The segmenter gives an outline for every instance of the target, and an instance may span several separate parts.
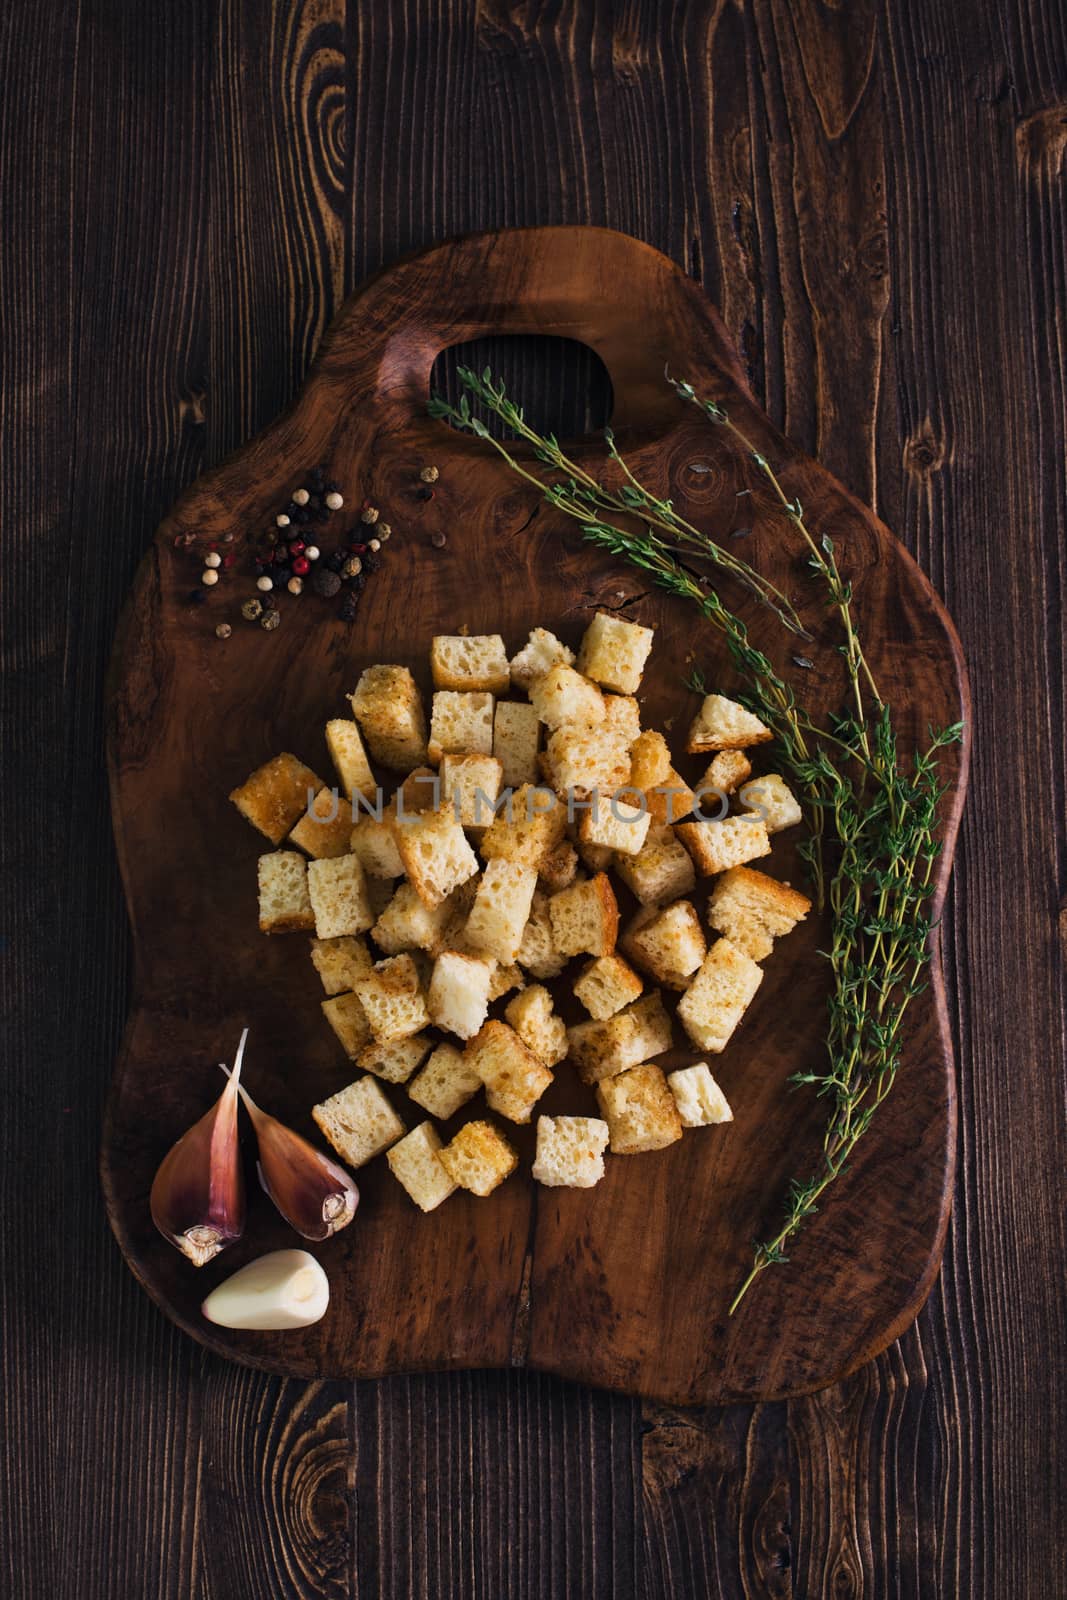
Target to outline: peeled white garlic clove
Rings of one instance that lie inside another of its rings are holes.
[[[292,1249],[269,1253],[246,1265],[214,1289],[203,1302],[201,1310],[206,1319],[220,1326],[235,1329],[278,1330],[310,1326],[323,1318],[329,1303],[329,1282],[321,1265],[307,1251]]]

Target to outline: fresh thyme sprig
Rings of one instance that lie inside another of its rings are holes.
[[[828,959],[831,975],[824,1070],[795,1073],[790,1082],[811,1087],[831,1104],[820,1161],[808,1178],[791,1180],[781,1223],[771,1238],[755,1243],[752,1263],[729,1308],[732,1315],[763,1270],[787,1262],[786,1248],[842,1172],[892,1087],[900,1063],[902,1024],[928,962],[933,871],[940,851],[937,830],[943,788],[938,775],[938,754],[962,737],[962,723],[930,734],[930,746],[906,765],[899,750],[890,708],[880,697],[852,612],[852,589],[840,572],[832,539],[813,535],[798,499],[790,499],[771,464],[718,402],[700,397],[691,385],[668,378],[677,393],[727,434],[755,465],[771,492],[772,506],[809,550],[809,563],[841,628],[851,709],[816,726],[766,655],[751,643],[746,626],[684,559],[696,553],[761,597],[791,632],[800,632],[799,620],[784,597],[749,567],[694,528],[636,480],[608,435],[608,452],[625,480],[619,490],[607,490],[567,458],[553,437],[536,434],[487,369],[481,376],[460,368],[465,393],[458,409],[435,399],[431,412],[487,440],[517,474],[538,488],[548,503],[578,522],[585,538],[647,572],[661,588],[692,603],[724,636],[730,656],[746,686],[740,697],[773,730],[780,759],[804,795],[811,834],[800,849],[809,865],[819,906],[828,898],[832,927]],[[566,477],[548,482],[522,465],[470,410],[468,393],[534,446],[536,460]],[[704,679],[698,671],[689,686],[704,693]],[[834,852],[828,884],[825,845]]]
[[[766,605],[791,632],[810,638],[789,600],[742,559],[715,542],[676,512],[671,501],[658,498],[636,480],[617,451],[611,429],[604,431],[609,454],[620,470],[624,481],[617,489],[607,488],[566,455],[553,434],[541,435],[526,423],[523,410],[508,398],[503,384],[495,384],[487,367],[480,376],[468,367],[457,368],[465,392],[456,408],[436,395],[430,400],[429,413],[489,442],[517,474],[539,488],[554,507],[591,525],[606,516],[641,519],[651,534],[654,530],[664,548],[709,562],[733,576]],[[521,465],[502,442],[496,439],[471,411],[468,394],[501,419],[517,437],[533,445],[536,461],[564,475],[562,481],[548,485]]]

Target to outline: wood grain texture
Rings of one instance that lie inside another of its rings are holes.
[[[13,0],[0,17],[0,184],[6,220],[0,275],[3,562],[0,695],[5,1113],[0,1123],[2,1412],[0,1564],[6,1594],[225,1599],[271,1581],[274,1596],[304,1594],[269,1469],[250,1466],[260,1417],[282,1402],[314,1429],[301,1389],[197,1353],[141,1296],[108,1238],[94,1172],[103,1099],[125,1012],[126,925],[110,845],[101,751],[103,668],[119,604],[159,516],[191,478],[270,420],[303,379],[313,338],[345,291],[402,252],[455,232],[514,223],[603,222],[644,237],[705,283],[775,421],[882,512],[948,599],[972,664],[978,758],[943,934],[949,1005],[960,1064],[960,1153],[955,1210],[942,1277],[913,1331],[832,1393],[755,1412],[688,1412],[664,1435],[663,1412],[519,1374],[357,1385],[349,1409],[351,1594],[416,1568],[435,1600],[496,1594],[539,1593],[492,1510],[480,1518],[475,1562],[463,1484],[510,1469],[515,1516],[543,1518],[596,1596],[780,1593],[826,1595],[847,1550],[846,1593],[894,1597],[1059,1600],[1067,1584],[1058,1520],[1067,1489],[1059,1415],[1064,1384],[1062,1173],[1067,1162],[1061,901],[1067,887],[1064,842],[1064,149],[1067,43],[1061,8],[1047,0],[877,6],[872,62],[866,14],[766,0],[719,4],[592,0],[580,8],[421,0],[346,7],[330,70],[342,264],[315,259],[294,172],[318,169],[317,78],[279,74],[309,4],[95,0],[60,9]],[[827,88],[829,26],[837,30],[836,76],[869,85],[837,176],[853,197],[809,191],[808,275],[800,276],[792,166],[815,171]],[[861,362],[852,349],[871,313],[835,285],[840,252],[867,235],[879,208],[854,175],[884,169],[888,305]],[[43,1236],[21,1174],[45,1157],[63,1224]],[[519,1475],[524,1460],[560,1461],[568,1451],[588,1496]],[[74,789],[80,801],[77,832],[25,829]],[[323,1516],[319,1588],[334,1582],[337,1527]],[[409,1448],[432,1454],[436,1483],[412,1482]],[[812,363],[815,308],[839,323]],[[831,395],[853,407],[836,430],[820,426]],[[610,1458],[579,1418],[595,1400]],[[278,173],[283,126],[297,166]]]
[[[819,1058],[825,1038],[827,918],[814,915],[792,935],[717,1071],[736,1113],[729,1140],[689,1140],[641,1161],[612,1162],[595,1192],[541,1192],[528,1176],[532,1130],[508,1128],[523,1157],[522,1171],[486,1204],[466,1195],[421,1219],[380,1160],[361,1172],[360,1222],[320,1249],[332,1283],[327,1317],[298,1336],[223,1332],[202,1322],[202,1295],[247,1258],[287,1243],[288,1228],[267,1205],[252,1205],[245,1239],[197,1273],[153,1229],[145,1199],[162,1155],[213,1098],[214,1063],[246,1022],[253,1030],[247,1062],[255,1095],[288,1123],[310,1132],[310,1107],[350,1082],[353,1069],[320,1015],[321,988],[300,941],[259,937],[254,914],[254,862],[264,849],[223,796],[281,748],[328,772],[322,729],[366,667],[386,658],[410,667],[428,698],[427,644],[449,628],[502,633],[513,651],[540,624],[575,648],[598,606],[658,628],[640,698],[648,726],[685,728],[700,703],[682,687],[692,662],[726,691],[735,681],[719,636],[636,572],[589,546],[479,442],[426,418],[429,377],[438,351],[487,329],[577,338],[599,356],[612,383],[615,434],[639,478],[725,542],[742,515],[750,561],[799,607],[810,633],[807,668],[772,614],[739,592],[730,599],[816,721],[831,718],[848,692],[834,622],[743,450],[716,436],[663,385],[664,365],[716,397],[839,551],[875,679],[890,702],[903,749],[968,716],[968,689],[955,635],[933,592],[890,534],[821,469],[777,437],[750,397],[719,318],[689,278],[649,247],[610,229],[501,230],[438,246],[380,274],[344,306],[293,409],[187,492],[161,525],[122,615],[107,741],[116,837],[135,937],[139,984],[104,1129],[102,1171],[111,1222],[136,1276],[186,1330],[220,1353],[291,1376],[364,1377],[416,1370],[520,1364],[675,1403],[777,1398],[826,1385],[871,1357],[910,1322],[937,1272],[953,1179],[955,1095],[938,963],[909,1013],[900,1082],[848,1174],[793,1251],[793,1271],[770,1274],[732,1320],[727,1307],[794,1174],[816,1168],[826,1111],[814,1094],[782,1098],[790,1076]],[[370,500],[394,532],[350,630],[312,598],[281,604],[281,628],[268,638],[239,618],[255,534],[286,501],[299,463],[327,462],[354,507]],[[966,781],[967,740],[957,760],[946,760],[943,851],[934,876],[934,915],[944,895]],[[187,603],[207,546],[230,534],[238,563],[200,608]],[[564,1069],[538,1109],[588,1115],[594,1096]],[[572,967],[552,987],[563,1016],[577,1021]],[[573,446],[580,467],[603,471],[603,444],[594,438]],[[776,849],[777,874],[796,882],[801,867],[788,838]],[[431,460],[441,472],[432,504],[418,499],[418,471]],[[679,772],[696,785],[705,762],[677,754]],[[222,650],[214,633],[220,617],[238,626]],[[406,1094],[393,1091],[402,1120],[413,1114]],[[673,1051],[664,1067],[691,1062],[693,1051]]]

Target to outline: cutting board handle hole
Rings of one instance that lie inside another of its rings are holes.
[[[431,373],[430,389],[456,404],[462,392],[456,370],[464,365],[480,373],[487,366],[504,384],[510,397],[523,406],[528,422],[541,433],[551,432],[564,441],[601,431],[610,421],[613,407],[613,390],[608,373],[598,354],[582,342],[562,337],[532,334],[504,334],[482,337],[444,349],[436,358]],[[504,437],[506,431],[495,417],[485,418],[495,437]]]

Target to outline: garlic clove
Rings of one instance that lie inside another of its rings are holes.
[[[328,1279],[321,1265],[305,1250],[291,1249],[269,1253],[243,1267],[215,1288],[205,1299],[201,1309],[205,1318],[217,1325],[232,1329],[281,1330],[309,1326],[321,1320],[327,1310],[330,1296]]]
[[[238,1093],[247,1028],[241,1037],[233,1071],[219,1100],[170,1150],[157,1171],[150,1193],[150,1212],[157,1229],[197,1267],[203,1266],[244,1232],[245,1194],[237,1131]]]
[[[300,1135],[261,1109],[240,1084],[239,1091],[253,1122],[259,1149],[258,1170],[261,1184],[285,1220],[302,1236],[311,1240],[322,1241],[344,1228],[353,1219],[359,1200],[359,1191],[352,1177],[346,1170]]]

